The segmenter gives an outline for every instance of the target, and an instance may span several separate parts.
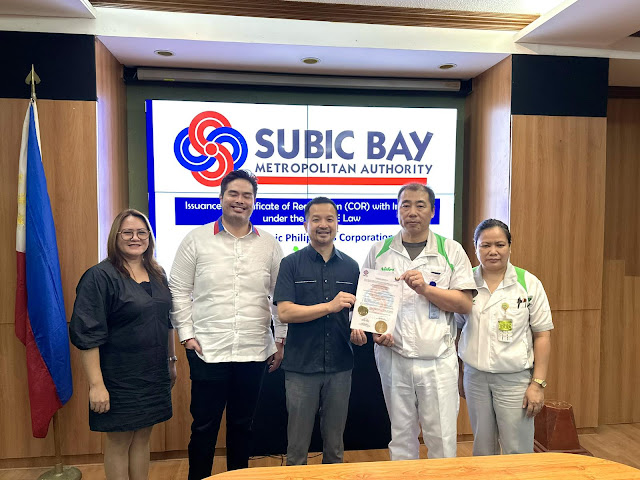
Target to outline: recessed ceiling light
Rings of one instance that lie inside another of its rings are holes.
[[[154,53],[160,56],[167,57],[169,57],[174,56],[174,52],[167,50],[155,50]]]
[[[457,65],[453,63],[446,63],[439,66],[439,69],[446,70],[451,69],[457,67]]]
[[[307,57],[300,60],[304,63],[308,65],[312,65],[316,64],[320,62],[320,59],[313,57]]]

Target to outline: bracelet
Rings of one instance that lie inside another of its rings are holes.
[[[181,341],[180,343],[181,345],[185,345],[188,341],[195,338],[196,337],[192,337]]]
[[[176,362],[178,361],[178,357],[174,355],[175,356],[172,356],[168,357],[168,361],[171,362]]]

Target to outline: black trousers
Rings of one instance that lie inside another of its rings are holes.
[[[227,470],[247,468],[250,452],[251,429],[264,374],[266,369],[266,362],[241,362],[207,363],[200,359],[194,351],[186,350],[190,368],[190,374],[192,382],[190,411],[193,418],[190,443],[188,447],[189,461],[189,480],[198,480],[211,476],[215,447],[222,415],[226,405],[226,426]]]

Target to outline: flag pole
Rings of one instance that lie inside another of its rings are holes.
[[[54,438],[55,461],[55,465],[53,469],[49,470],[38,477],[38,480],[79,480],[82,478],[82,474],[77,467],[64,466],[61,450],[61,443],[59,423],[59,411],[56,411],[53,416],[53,426],[52,426]]]
[[[54,469],[48,471],[41,475],[38,480],[79,480],[83,477],[81,471],[75,467],[64,467],[61,450],[61,443],[59,421],[59,414],[57,410],[53,416],[53,429],[54,441],[55,463]],[[36,102],[36,91],[35,86],[41,81],[35,70],[33,63],[31,69],[24,82],[31,85],[31,101]]]
[[[59,415],[57,410],[54,414],[53,419],[54,446],[55,456],[55,461],[54,474],[58,475],[62,474],[64,469],[63,466],[63,461],[61,451],[61,442],[59,432]]]
[[[31,85],[31,100],[34,101],[36,100],[36,94],[35,85],[40,83],[41,81],[34,68],[34,66],[32,63],[31,69],[24,82]]]

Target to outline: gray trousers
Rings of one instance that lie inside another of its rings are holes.
[[[473,456],[490,455],[499,455],[502,447],[502,454],[533,453],[534,427],[534,419],[526,416],[526,409],[522,408],[523,399],[528,386],[531,380],[531,373],[529,369],[516,373],[500,374],[483,372],[475,369],[465,363],[463,382],[470,420],[474,437]]]
[[[320,409],[320,426],[323,443],[323,463],[341,463],[343,459],[344,447],[343,436],[348,410],[351,385],[351,370],[341,372],[331,373],[303,374],[285,371],[286,402],[288,413],[288,423],[287,434],[288,438],[287,457],[287,465],[302,465],[307,464],[307,456],[315,421],[316,414]]]

